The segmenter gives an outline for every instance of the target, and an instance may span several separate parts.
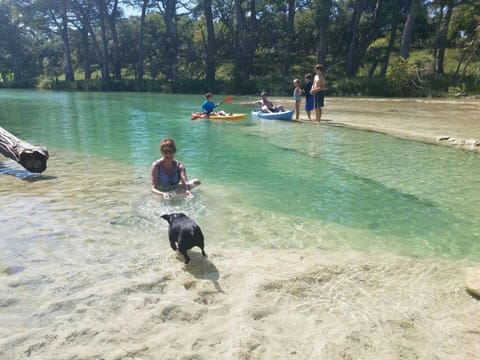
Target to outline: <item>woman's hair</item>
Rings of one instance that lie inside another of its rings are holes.
[[[297,78],[293,80],[293,83],[296,84],[298,83],[300,86],[300,80]]]
[[[322,70],[324,66],[322,65],[324,64],[317,64],[316,66],[315,64],[315,69],[318,70]]]
[[[162,152],[166,150],[170,150],[174,152],[176,152],[176,148],[174,140],[170,138],[166,138],[162,140],[160,144],[160,152]]]

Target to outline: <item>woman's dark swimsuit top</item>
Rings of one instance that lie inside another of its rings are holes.
[[[176,167],[175,171],[172,175],[168,175],[166,172],[162,171],[162,169],[159,162],[157,162],[157,165],[159,169],[159,180],[156,186],[159,187],[166,189],[172,190],[173,189],[177,186],[180,181],[180,164],[177,160],[176,163]]]

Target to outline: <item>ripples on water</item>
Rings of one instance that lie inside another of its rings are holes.
[[[20,209],[2,207],[4,233],[22,230],[19,234],[34,241],[39,231],[44,239],[77,237],[91,243],[106,238],[113,244],[137,244],[166,236],[167,224],[159,218],[163,213],[184,212],[197,220],[210,241],[227,245],[284,248],[294,247],[353,248],[390,251],[422,256],[463,257],[479,258],[480,251],[476,242],[480,233],[476,208],[480,198],[478,155],[394,138],[383,135],[340,128],[249,119],[236,123],[189,121],[189,115],[196,107],[197,97],[144,94],[103,94],[55,93],[53,97],[42,93],[32,93],[8,102],[10,117],[2,120],[2,125],[19,136],[38,144],[47,144],[51,154],[47,171],[41,176],[26,174],[7,161],[2,164],[1,194],[10,204],[36,203],[35,214],[41,227],[19,225]],[[158,156],[159,140],[169,135],[177,141],[178,158],[186,163],[189,178],[199,177],[203,183],[192,200],[163,201],[149,192],[149,166]],[[231,111],[250,111],[239,106],[229,105]]]

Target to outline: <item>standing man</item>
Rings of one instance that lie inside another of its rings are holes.
[[[319,125],[322,115],[322,108],[324,105],[324,92],[326,88],[326,81],[324,76],[322,72],[323,65],[318,64],[315,66],[315,70],[316,76],[315,74],[314,80],[311,91],[311,94],[315,96],[315,101],[316,121]]]

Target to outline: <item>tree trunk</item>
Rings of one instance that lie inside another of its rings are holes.
[[[67,6],[67,2],[64,0],[62,3],[62,9],[61,14],[62,22],[60,32],[61,30],[61,37],[63,41],[64,45],[64,61],[65,81],[74,82],[74,73],[71,56],[70,42],[69,35],[68,27]]]
[[[358,45],[358,40],[359,42],[358,36],[361,16],[363,11],[364,5],[364,0],[355,0],[354,5],[354,10],[352,18],[351,27],[351,38],[349,46],[346,61],[346,72],[347,76],[351,76],[355,75],[354,67],[355,57],[355,52]]]
[[[288,8],[285,42],[284,53],[283,66],[282,75],[287,77],[290,71],[291,61],[291,53],[295,35],[294,21],[295,19],[295,8],[296,0],[287,0]]]
[[[480,49],[480,36],[476,36],[474,41],[472,43],[472,49],[471,53],[469,57],[465,63],[462,73],[461,79],[460,79],[463,83],[464,77],[465,79],[467,69],[473,60],[476,54],[478,54],[478,53]]]
[[[385,57],[381,65],[381,71],[380,69],[379,77],[384,78],[387,76],[386,75],[389,63],[391,53],[395,44],[396,39],[397,27],[398,22],[397,21],[395,16],[395,19],[392,25],[392,28],[389,41],[386,52]]]
[[[87,28],[88,28],[84,23],[82,26],[81,33],[83,49],[84,67],[84,74],[85,80],[90,80],[91,78],[91,60],[89,42],[89,36]]]
[[[207,57],[206,61],[207,65],[206,74],[206,82],[210,88],[215,81],[216,63],[216,42],[214,24],[213,19],[212,4],[212,0],[204,0],[204,6],[205,16],[207,31],[207,36],[206,51]]]
[[[380,30],[380,11],[382,10],[383,0],[377,0],[376,3],[375,10],[374,10],[372,23],[370,27],[370,31],[366,34],[364,38],[360,40],[358,45],[354,52],[353,61],[352,75],[356,75],[359,67],[362,61],[369,46],[377,37]]]
[[[243,0],[234,0],[235,12],[235,18],[236,22],[235,33],[235,76],[236,80],[241,82],[249,80],[253,62],[253,56],[255,52],[257,42],[256,38],[258,35],[256,29],[257,28],[256,21],[256,13],[255,0],[251,0],[249,4],[250,22],[250,27],[247,26],[245,12],[242,7]]]
[[[169,59],[166,72],[167,79],[174,81],[177,79],[178,50],[178,38],[177,21],[177,17],[176,10],[177,0],[161,0],[165,3],[164,5],[165,9],[164,14],[164,19],[166,27],[166,33],[168,54],[167,58]]]
[[[316,15],[316,27],[318,30],[318,43],[317,56],[319,64],[325,64],[328,47],[328,41],[327,43],[328,35],[328,30],[330,10],[332,5],[332,0],[317,0]]]
[[[103,59],[102,52],[100,49],[99,43],[98,43],[96,34],[89,20],[86,24],[88,27],[88,31],[90,35],[95,55],[97,61],[100,66],[102,73],[102,77],[103,75]]]
[[[105,0],[98,0],[99,10],[100,28],[102,43],[102,52],[101,67],[102,81],[105,83],[109,83],[110,79],[108,67],[108,46],[105,21],[106,12],[105,5]]]
[[[404,25],[402,35],[400,47],[400,56],[406,59],[409,57],[410,47],[413,36],[415,26],[418,12],[419,12],[419,0],[411,0],[411,2],[407,19]]]
[[[39,173],[43,172],[47,167],[46,163],[49,156],[47,148],[32,145],[16,137],[0,126],[0,153],[7,157],[12,159],[22,165],[26,169],[32,172]]]
[[[244,51],[245,43],[245,31],[246,33],[245,24],[245,16],[244,12],[242,8],[242,0],[234,0],[235,12],[235,50],[235,61],[236,69],[235,73],[237,73],[239,78],[237,79],[241,82],[243,80],[247,80],[244,67],[244,59],[245,49]]]
[[[453,1],[449,1],[447,5],[447,12],[444,21],[443,21],[439,31],[438,46],[438,52],[436,60],[436,65],[437,73],[443,75],[444,73],[444,64],[445,52],[447,45],[448,29],[450,22],[454,6],[452,2]]]
[[[149,0],[143,0],[142,3],[140,22],[138,46],[137,75],[137,81],[143,81],[144,73],[145,46],[144,42],[145,22],[147,6],[148,6]]]
[[[13,78],[14,82],[20,81],[22,78],[22,73],[21,68],[19,65],[19,49],[20,41],[16,41],[16,35],[13,41],[12,40],[13,43],[11,47],[12,49],[12,54]]]
[[[112,38],[113,52],[112,50],[113,60],[112,58],[113,66],[113,76],[115,80],[121,80],[122,76],[121,75],[121,61],[120,57],[119,46],[118,33],[116,27],[116,21],[118,14],[118,0],[115,0],[112,9],[111,14],[107,15],[108,20],[111,34]]]

